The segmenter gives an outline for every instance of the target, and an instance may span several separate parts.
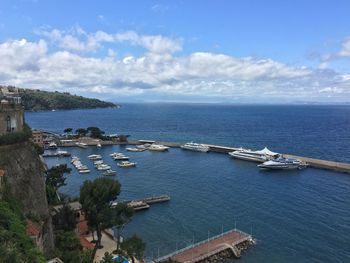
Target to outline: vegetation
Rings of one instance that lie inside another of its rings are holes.
[[[9,145],[27,141],[31,138],[32,135],[30,127],[26,124],[24,124],[24,127],[22,132],[15,132],[3,135],[0,136],[0,146],[3,145]]]
[[[117,241],[118,239],[117,246],[117,251],[119,251],[120,245],[120,239],[121,233],[123,229],[130,221],[134,213],[134,209],[128,206],[127,204],[123,203],[118,203],[116,207],[113,210],[113,224],[116,226],[117,230]]]
[[[94,258],[97,249],[101,246],[102,230],[112,226],[112,214],[111,203],[120,193],[120,183],[112,179],[103,177],[104,178],[98,178],[93,181],[85,181],[80,190],[80,202],[89,226],[97,235],[97,240],[92,254],[92,258]]]
[[[127,256],[131,259],[133,263],[135,262],[135,258],[139,260],[142,260],[143,258],[144,252],[146,245],[142,240],[142,239],[137,236],[138,235],[133,235],[133,236],[124,240],[121,244],[121,249],[125,254]]]
[[[19,89],[19,93],[22,99],[23,104],[25,110],[30,111],[36,111],[58,109],[67,109],[90,108],[100,108],[115,107],[116,105],[112,103],[103,101],[96,99],[87,98],[80,96],[73,95],[69,93],[54,92],[50,92],[38,90],[23,89]]]
[[[46,262],[44,257],[38,250],[35,246],[31,239],[27,236],[25,231],[26,227],[24,218],[18,206],[18,202],[10,195],[6,189],[5,189],[0,202],[0,262]]]
[[[45,179],[46,188],[47,200],[50,205],[59,203],[59,201],[58,188],[65,185],[66,184],[65,182],[66,178],[64,176],[65,173],[70,173],[71,169],[72,168],[68,168],[66,164],[60,164],[62,165],[55,166],[48,170],[46,174],[46,181]]]

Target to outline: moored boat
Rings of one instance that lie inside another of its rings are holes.
[[[307,164],[298,159],[288,158],[278,157],[280,158],[272,159],[274,160],[269,160],[263,163],[258,165],[258,167],[262,169],[281,170],[298,169],[302,169],[307,167]]]
[[[102,158],[102,156],[101,155],[93,154],[91,155],[90,156],[89,154],[88,159],[93,160],[101,160]]]
[[[153,144],[149,146],[148,149],[150,151],[166,151],[170,148],[168,147],[163,145],[157,144]]]
[[[188,143],[187,143],[181,146],[182,149],[190,150],[195,151],[203,152],[207,152],[209,151],[209,147],[207,145],[201,144],[190,142]]]
[[[136,166],[137,163],[135,162],[123,161],[116,164],[120,167],[132,167]]]
[[[77,144],[75,145],[81,148],[85,148],[84,149],[88,148],[88,145],[85,143],[79,142],[74,143]]]
[[[116,175],[116,171],[112,170],[113,169],[109,169],[104,172],[103,173],[104,176],[112,176]]]
[[[229,155],[237,159],[245,160],[249,161],[260,162],[264,162],[278,157],[280,154],[271,151],[265,147],[263,150],[257,151],[253,151],[249,149],[244,149],[242,148],[238,150],[231,152],[229,152]]]

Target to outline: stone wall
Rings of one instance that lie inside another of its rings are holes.
[[[0,106],[0,135],[2,135],[11,132],[18,132],[23,130],[24,122],[24,114],[23,107],[19,104],[5,104],[1,103]]]

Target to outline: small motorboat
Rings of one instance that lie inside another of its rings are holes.
[[[85,169],[77,171],[82,174],[89,173],[90,173],[90,170],[88,169]]]
[[[137,163],[135,162],[123,161],[116,164],[120,167],[124,167],[124,168],[128,167],[132,167],[136,166]]]
[[[89,154],[88,159],[93,160],[101,160],[102,158],[102,156],[101,155],[93,154],[91,155],[90,156]]]
[[[115,160],[129,160],[129,157],[128,157],[124,155],[117,155],[112,158]]]
[[[84,149],[88,148],[88,145],[85,143],[80,142],[76,142],[76,146],[81,147],[79,148],[84,148]]]
[[[150,151],[166,151],[170,148],[168,147],[163,145],[157,144],[153,144],[149,146],[148,149]]]
[[[128,151],[135,152],[141,152],[146,150],[145,146],[144,148],[132,148],[130,147],[125,149]]]
[[[97,166],[97,170],[101,171],[105,171],[111,169],[111,166],[110,166],[106,164],[102,164]]]
[[[116,171],[112,170],[113,169],[109,169],[104,172],[103,173],[104,176],[112,176],[116,175]]]

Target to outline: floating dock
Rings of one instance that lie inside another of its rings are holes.
[[[154,196],[142,199],[132,200],[126,201],[125,203],[130,207],[134,208],[135,212],[136,211],[142,210],[150,208],[150,205],[158,203],[166,202],[170,201],[170,196],[166,195],[163,195],[159,196]]]
[[[241,258],[241,252],[246,249],[250,246],[254,244],[253,236],[236,229],[234,229],[229,231],[213,237],[207,239],[195,244],[189,246],[154,260],[154,262],[159,263],[169,261],[175,261],[183,263],[193,263],[206,261],[210,261],[211,258],[216,257],[222,258],[231,255],[237,258]],[[230,253],[223,253],[228,252]]]

